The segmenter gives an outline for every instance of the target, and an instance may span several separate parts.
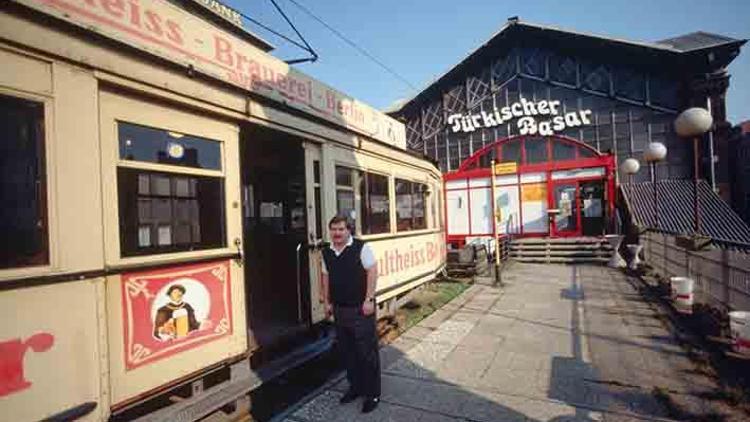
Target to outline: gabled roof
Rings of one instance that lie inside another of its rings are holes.
[[[664,180],[657,182],[659,219],[659,226],[655,225],[653,184],[649,182],[629,184],[621,184],[621,190],[625,201],[634,223],[644,227],[653,228],[672,233],[689,234],[693,233],[693,182],[689,180]],[[715,193],[706,181],[700,180],[699,185],[699,201],[701,209],[701,233],[715,240],[744,243],[750,243],[750,228],[719,195]]]
[[[477,48],[472,51],[454,66],[444,73],[426,84],[424,89],[410,98],[392,103],[386,112],[390,114],[396,114],[413,101],[443,80],[448,80],[460,71],[460,69],[479,57],[492,46],[496,46],[513,33],[520,31],[545,35],[556,35],[582,41],[606,43],[616,47],[628,48],[661,54],[674,57],[700,50],[716,48],[734,45],[740,46],[747,41],[704,32],[696,32],[656,42],[643,42],[560,28],[555,26],[538,24],[520,21],[516,16],[509,19],[499,30]]]
[[[699,31],[663,40],[657,42],[656,45],[664,45],[681,52],[689,52],[709,48],[713,48],[728,44],[743,43],[744,41],[716,34]]]

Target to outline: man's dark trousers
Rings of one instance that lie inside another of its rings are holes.
[[[364,316],[360,306],[356,307],[334,305],[334,312],[336,333],[340,351],[343,355],[348,381],[353,391],[362,396],[369,397],[379,397],[381,383],[378,344],[376,329],[375,314]]]

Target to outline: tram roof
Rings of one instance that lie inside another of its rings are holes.
[[[446,83],[466,70],[465,69],[486,58],[488,53],[494,48],[508,42],[511,37],[517,35],[537,35],[555,38],[584,46],[585,44],[599,46],[603,44],[613,47],[651,55],[684,56],[703,51],[729,48],[734,49],[746,43],[747,39],[736,39],[716,34],[700,31],[686,34],[654,42],[637,41],[567,29],[555,26],[524,22],[517,17],[512,17],[495,33],[487,40],[444,73],[426,84],[425,88],[410,98],[399,101],[385,111],[389,114],[398,114],[421,97],[426,96],[436,87]],[[725,66],[735,58],[737,54],[729,54],[721,60],[715,60],[712,66],[718,68]]]

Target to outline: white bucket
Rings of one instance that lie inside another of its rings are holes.
[[[738,353],[750,355],[750,312],[738,311],[734,311],[729,313],[733,350]]]
[[[675,307],[678,312],[689,314],[692,313],[692,308],[694,299],[693,288],[694,283],[692,279],[685,277],[673,277],[671,280],[672,287],[674,294],[674,299]]]
[[[672,301],[676,300],[676,284],[681,281],[688,279],[685,277],[671,277],[669,278],[670,286],[670,297]]]

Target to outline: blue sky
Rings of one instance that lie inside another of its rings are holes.
[[[750,38],[750,0],[606,0],[547,1],[535,0],[512,1],[472,0],[459,1],[429,0],[296,0],[391,67],[421,90],[493,35],[510,16],[520,16],[520,20],[639,41],[653,41],[700,30],[743,39]],[[299,70],[373,106],[382,109],[399,99],[410,97],[417,92],[383,70],[337,38],[321,25],[303,13],[287,0],[276,0],[321,57],[318,62],[296,65]],[[750,119],[750,43],[729,67],[731,78],[727,102],[728,119],[733,123]],[[273,8],[269,0],[225,0],[228,4],[286,34],[293,34]],[[257,29],[257,33],[278,47],[273,54],[284,59],[305,56],[304,52],[269,34]]]

